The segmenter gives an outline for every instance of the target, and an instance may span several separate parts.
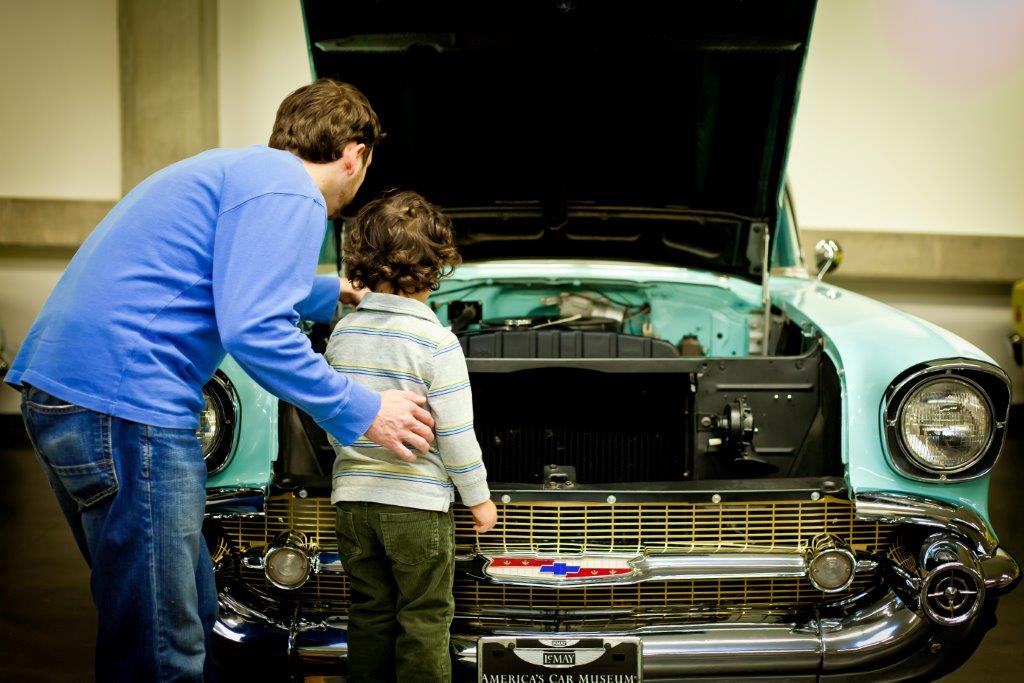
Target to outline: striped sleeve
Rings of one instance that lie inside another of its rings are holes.
[[[450,334],[441,341],[433,355],[433,374],[428,393],[428,404],[435,420],[435,431],[438,451],[446,471],[457,488],[465,506],[472,506],[483,502],[490,498],[486,472],[473,426],[472,394],[464,354],[455,336]]]

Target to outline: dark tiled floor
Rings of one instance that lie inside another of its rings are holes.
[[[0,480],[7,495],[0,496],[0,535],[3,545],[0,555],[0,682],[85,681],[92,678],[92,647],[95,634],[95,614],[89,597],[88,573],[31,451],[23,445],[10,445],[17,438],[9,432],[0,437]],[[999,626],[987,636],[980,649],[966,665],[944,680],[953,682],[1021,680],[1024,670],[1024,586],[1002,600],[998,608]],[[991,503],[994,526],[1001,532],[1001,541],[1017,559],[1024,558],[1024,506],[1019,502],[1024,492],[1024,441],[1017,439],[1009,444],[992,482]]]

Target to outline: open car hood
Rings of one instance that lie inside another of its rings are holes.
[[[463,258],[516,257],[581,257],[620,258],[711,268],[751,277],[759,272],[761,226],[774,230],[799,86],[814,9],[814,0],[732,0],[603,2],[594,0],[501,0],[444,2],[393,0],[303,1],[314,73],[351,82],[368,95],[388,135],[375,154],[361,200],[392,187],[415,189],[450,212],[456,222]]]

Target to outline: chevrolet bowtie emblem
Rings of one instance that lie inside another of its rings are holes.
[[[620,580],[636,572],[633,562],[640,558],[623,555],[594,555],[584,554],[576,556],[484,556],[487,561],[484,570],[485,574],[498,581],[508,583],[530,583],[543,582],[554,583],[599,580],[614,577]]]

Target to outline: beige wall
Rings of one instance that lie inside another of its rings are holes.
[[[116,0],[0,0],[0,89],[4,100],[0,110],[0,196],[43,198],[114,199],[120,196],[120,117]],[[67,253],[11,251],[0,246],[0,326],[10,358],[67,264]],[[0,390],[0,413],[17,412],[17,393],[6,387]]]
[[[985,0],[820,0],[810,45],[789,166],[800,221],[805,227],[1024,235],[1024,2]]]
[[[0,91],[4,94],[0,111],[0,196],[93,199],[111,199],[120,196],[120,117],[116,0],[0,0]]]
[[[220,144],[226,147],[237,147],[267,143],[278,105],[289,92],[311,80],[311,70],[307,53],[302,14],[298,0],[218,0]]]

